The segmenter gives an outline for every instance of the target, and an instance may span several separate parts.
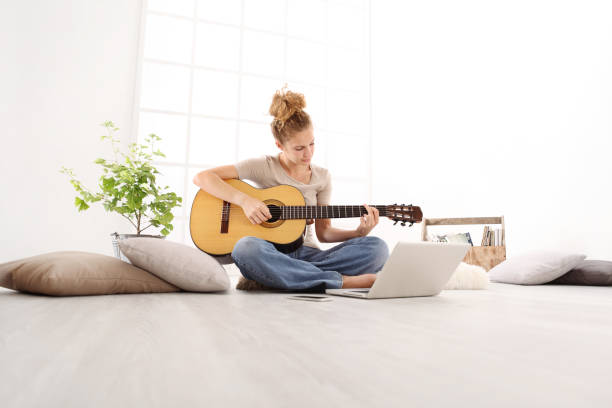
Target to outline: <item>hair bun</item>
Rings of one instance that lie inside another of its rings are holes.
[[[290,91],[287,88],[287,83],[283,88],[275,93],[270,107],[269,112],[281,126],[292,116],[297,112],[302,111],[306,106],[305,98],[303,94]]]

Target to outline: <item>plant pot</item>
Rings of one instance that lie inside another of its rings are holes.
[[[120,240],[131,238],[156,238],[165,239],[165,236],[161,235],[127,234],[119,234],[115,232],[111,234],[112,240],[113,250],[115,257],[116,257],[126,262],[131,263],[120,250],[119,243]]]

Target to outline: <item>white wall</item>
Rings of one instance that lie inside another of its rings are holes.
[[[593,258],[612,259],[611,232],[612,125],[612,3],[603,0],[569,1],[564,2],[535,0],[510,2],[433,0],[429,1],[373,1],[373,136],[374,152],[373,200],[377,203],[410,202],[422,206],[426,217],[440,217],[506,215],[508,255],[532,249],[552,248],[581,251]],[[375,231],[393,241],[402,238],[417,239],[421,228],[408,231],[382,223]]]
[[[2,118],[0,174],[2,179],[0,197],[2,231],[0,235],[0,262],[56,250],[78,250],[112,254],[110,232],[131,230],[128,222],[116,216],[110,216],[99,206],[93,206],[85,212],[78,214],[73,204],[75,194],[66,177],[58,172],[61,166],[73,167],[81,180],[93,189],[100,173],[92,161],[111,150],[99,140],[102,128],[97,125],[106,120],[113,120],[121,129],[124,144],[130,140],[136,60],[137,56],[141,0],[83,1],[79,0],[2,2],[0,9],[2,63],[0,67],[0,110]]]

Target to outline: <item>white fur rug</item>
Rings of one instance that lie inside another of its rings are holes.
[[[444,288],[445,290],[462,289],[486,289],[488,285],[489,281],[488,275],[485,269],[479,266],[461,262]]]

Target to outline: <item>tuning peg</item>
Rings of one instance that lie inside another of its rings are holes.
[[[396,225],[398,223],[398,219],[397,221],[396,219],[393,225]]]
[[[401,225],[404,226],[407,224],[404,222],[402,222]]]

